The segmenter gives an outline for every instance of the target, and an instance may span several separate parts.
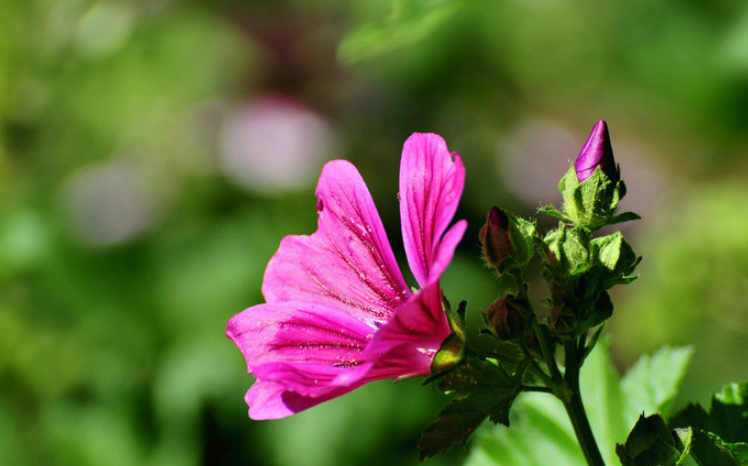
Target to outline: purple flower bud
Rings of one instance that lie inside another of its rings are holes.
[[[608,178],[614,182],[618,181],[619,177],[614,158],[607,126],[605,120],[599,120],[593,127],[587,140],[575,162],[575,169],[580,183],[591,177],[598,165]]]

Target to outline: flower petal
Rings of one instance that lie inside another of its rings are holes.
[[[249,373],[259,366],[270,363],[301,363],[317,365],[342,366],[358,364],[370,334],[374,332],[375,328],[337,309],[305,303],[288,302],[284,303],[262,304],[247,309],[231,318],[227,325],[226,335],[240,348],[246,359]]]
[[[436,262],[437,258],[451,258],[459,238],[452,237],[449,242],[442,242],[442,237],[453,218],[464,186],[465,170],[458,154],[449,152],[445,142],[439,135],[414,133],[405,143],[402,154],[400,174],[400,205],[403,239],[409,265],[418,283],[423,287],[437,279],[448,263],[442,261]]]
[[[373,379],[362,380],[369,372],[373,364],[369,362],[335,366],[329,366],[317,364],[299,363],[288,363],[278,362],[265,364],[255,368],[253,374],[259,380],[278,383],[288,390],[303,396],[317,398],[337,391],[341,388],[348,388],[355,384],[360,385]]]
[[[442,303],[442,297],[438,282],[433,282],[413,296],[409,301],[398,309],[390,322],[378,330],[372,338],[364,351],[364,355],[374,357],[374,366],[366,377],[373,378],[395,377],[399,379],[412,376],[429,374],[434,357],[451,331]]]
[[[368,189],[355,167],[346,161],[336,160],[325,165],[316,192],[319,201],[317,207],[319,214],[318,229],[312,236],[288,236],[282,241],[278,251],[268,264],[262,290],[267,302],[298,301],[319,304],[339,309],[360,320],[368,322],[386,322],[396,306],[407,300],[410,294],[393,254],[383,226]]]
[[[453,225],[444,235],[441,240],[440,244],[434,256],[431,271],[432,280],[437,280],[446,269],[451,262],[453,258],[456,247],[462,239],[467,227],[467,220],[460,220]]]
[[[245,400],[249,407],[249,417],[256,420],[281,419],[307,409],[335,397],[343,394],[350,390],[318,398],[305,397],[288,390],[282,385],[278,383],[258,380],[246,393]]]

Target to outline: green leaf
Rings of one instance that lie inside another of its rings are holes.
[[[685,460],[691,447],[692,431],[688,429],[679,432],[671,431],[660,414],[648,416],[641,415],[627,439],[625,445],[618,445],[616,451],[623,466],[680,466]]]
[[[688,426],[694,429],[694,442],[692,454],[701,465],[718,466],[743,466],[748,465],[748,383],[738,384],[734,383],[726,386],[712,398],[709,413],[699,405],[690,404],[670,420],[671,426],[681,427]]]
[[[748,462],[748,444],[742,443],[726,443],[716,434],[702,430],[699,430],[694,433],[694,439],[691,454],[700,466],[745,466]]]
[[[643,356],[629,371],[621,383],[621,388],[629,404],[629,410],[639,412],[647,406],[657,406],[657,410],[667,417],[671,407],[672,402],[689,364],[693,351],[691,347],[674,348],[665,346],[652,356]]]
[[[714,397],[712,401],[710,413],[712,421],[710,431],[716,433],[729,442],[735,442],[739,441],[748,442],[748,383],[737,384],[733,383],[726,386],[718,393]]]
[[[458,366],[444,377],[439,384],[439,388],[447,394],[458,397],[446,405],[439,414],[437,420],[429,424],[424,431],[419,446],[421,462],[425,459],[444,452],[459,444],[464,444],[487,417],[493,422],[509,425],[509,413],[511,406],[520,390],[521,380],[521,371],[512,378],[499,367],[485,361],[469,358],[465,363]]]
[[[352,64],[375,56],[399,47],[410,44],[422,39],[433,31],[457,10],[460,2],[456,0],[396,0],[393,4],[392,13],[388,19],[382,23],[365,25],[348,34],[339,45],[337,53],[339,60],[347,64]]]
[[[608,342],[601,340],[586,361],[581,371],[582,394],[592,428],[606,463],[610,466],[618,463],[615,451],[615,444],[624,442],[628,434],[642,413],[654,413],[668,406],[675,396],[691,355],[690,349],[666,349],[636,365],[622,381],[610,360]],[[562,404],[552,396],[536,393],[525,393],[515,403],[512,409],[511,428],[500,426],[484,429],[478,436],[467,462],[467,466],[548,466],[578,466],[586,463]]]

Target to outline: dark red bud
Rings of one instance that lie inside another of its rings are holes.
[[[485,260],[491,265],[501,270],[504,262],[514,256],[514,249],[510,237],[510,222],[509,218],[505,212],[497,207],[493,207],[488,215],[486,224],[480,230],[479,235]]]
[[[486,313],[486,318],[488,323],[499,338],[506,341],[522,339],[527,325],[527,321],[520,306],[507,297],[504,297],[493,303]]]

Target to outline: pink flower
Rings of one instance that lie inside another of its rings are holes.
[[[454,216],[464,184],[464,167],[457,153],[450,153],[439,135],[414,133],[405,143],[402,154],[400,176],[400,205],[403,239],[408,262],[420,289],[414,293],[408,287],[398,266],[369,191],[355,167],[347,161],[337,160],[325,164],[317,188],[318,230],[310,236],[287,236],[267,266],[262,289],[266,303],[251,307],[231,318],[226,333],[245,355],[249,372],[257,379],[246,395],[250,417],[257,420],[282,418],[344,394],[366,383],[383,378],[402,378],[428,374],[435,354],[451,331],[443,309],[439,278],[450,262],[467,226],[464,220],[447,229]]]

